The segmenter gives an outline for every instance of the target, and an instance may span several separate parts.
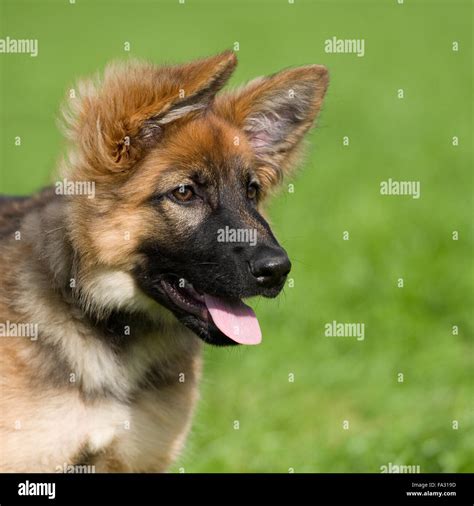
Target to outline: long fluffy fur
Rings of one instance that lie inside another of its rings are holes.
[[[204,145],[224,163],[228,156],[256,163],[264,185],[270,188],[292,167],[304,133],[311,127],[320,108],[327,84],[327,72],[321,66],[302,67],[252,82],[239,91],[213,98],[230,76],[237,62],[234,54],[228,52],[184,65],[159,67],[135,61],[107,66],[103,79],[83,80],[68,99],[64,114],[69,153],[62,165],[63,174],[75,181],[93,181],[96,185],[96,197],[62,196],[50,189],[29,198],[0,201],[0,250],[3,268],[0,274],[0,322],[38,324],[39,338],[0,337],[0,471],[54,471],[68,464],[89,462],[98,471],[164,471],[182,448],[198,393],[197,386],[200,373],[200,340],[175,320],[171,313],[140,292],[131,274],[134,266],[141,261],[139,245],[157,234],[167,237],[170,232],[143,202],[150,198],[168,160],[201,161],[199,146]],[[296,94],[289,102],[287,95],[291,88]],[[241,137],[238,147],[232,140]],[[185,233],[188,223],[180,223]]]

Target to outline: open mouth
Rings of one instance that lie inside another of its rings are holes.
[[[256,315],[252,309],[237,298],[218,297],[200,292],[183,278],[169,276],[161,280],[161,289],[173,305],[186,315],[198,320],[200,327],[210,330],[217,330],[229,339],[235,343],[250,345],[260,344],[262,337],[260,327]]]

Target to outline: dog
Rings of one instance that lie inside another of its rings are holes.
[[[256,79],[237,90],[221,91],[237,64],[235,53],[230,51],[182,65],[157,66],[133,60],[109,64],[102,77],[82,81],[69,92],[62,118],[69,148],[58,169],[64,179],[30,197],[3,197],[0,202],[0,248],[2,264],[0,275],[0,470],[4,472],[53,472],[85,465],[97,472],[164,472],[175,461],[184,444],[199,391],[201,343],[219,346],[260,343],[261,331],[254,311],[241,300],[255,296],[276,297],[282,289],[292,264],[283,248],[278,243],[262,213],[263,202],[298,164],[303,138],[316,121],[328,84],[328,69],[319,65],[301,66]]]

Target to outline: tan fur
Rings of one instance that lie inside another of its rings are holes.
[[[273,147],[271,152],[257,154],[258,169],[262,182],[269,188],[276,185],[296,167],[302,138],[312,125],[320,111],[329,81],[328,70],[322,65],[309,65],[293,69],[289,69],[268,77],[258,78],[236,92],[230,92],[224,93],[217,97],[214,109],[216,113],[249,134],[258,126],[259,121],[263,122],[261,130],[265,130],[265,115],[272,114],[277,117],[288,102],[288,97],[292,96],[295,103],[299,98],[307,106],[304,111],[296,111],[301,117],[301,121],[297,128],[292,129],[289,135],[285,136],[278,145]]]
[[[0,313],[11,321],[38,323],[40,331],[47,328],[49,335],[32,341],[26,337],[0,337],[1,394],[0,399],[0,470],[5,471],[54,471],[70,463],[80,447],[85,444],[94,456],[95,471],[163,471],[179,453],[197,395],[196,389],[200,366],[198,339],[185,330],[180,328],[168,316],[170,337],[164,338],[155,335],[143,336],[120,361],[106,345],[95,339],[93,330],[75,317],[75,311],[50,291],[47,276],[30,265],[30,255],[25,241],[3,245],[1,258],[15,267],[9,272],[2,272]],[[149,367],[158,364],[164,376],[160,388],[140,391],[139,384]],[[64,371],[53,354],[49,359],[41,348],[49,345],[58,347],[68,367]],[[12,290],[16,291],[15,310],[6,300],[12,299]],[[103,389],[111,389],[109,398],[100,398]],[[110,465],[110,452],[115,454],[114,465]],[[180,382],[180,374],[184,374],[185,382]],[[21,256],[13,261],[12,254]]]
[[[147,203],[156,191],[166,192],[187,180],[196,168],[208,179],[224,181],[232,176],[233,162],[255,172],[266,194],[294,165],[301,139],[318,114],[327,85],[327,71],[321,66],[306,66],[254,81],[241,90],[215,97],[236,66],[235,54],[227,52],[184,65],[162,67],[136,62],[108,65],[103,79],[82,81],[77,87],[78,97],[69,99],[65,109],[66,132],[70,142],[68,154],[61,167],[62,175],[74,181],[93,181],[96,186],[95,198],[56,195],[52,188],[28,199],[0,202],[0,322],[32,323],[38,325],[38,338],[0,336],[0,471],[52,472],[85,458],[98,471],[164,471],[175,460],[183,446],[198,393],[197,386],[200,374],[200,340],[177,321],[170,312],[143,293],[134,280],[133,269],[143,261],[139,245],[159,235],[174,244],[208,218],[205,210],[191,213],[166,204],[161,217]],[[127,335],[124,327],[104,328],[98,323],[124,311],[133,320]],[[251,227],[262,227],[250,216],[243,217]],[[285,98],[290,90],[297,94],[294,103]],[[269,151],[268,142],[279,143]]]

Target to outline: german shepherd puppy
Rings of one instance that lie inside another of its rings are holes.
[[[182,448],[197,395],[201,342],[217,345],[258,344],[262,338],[255,314],[241,300],[253,296],[275,297],[283,288],[291,263],[260,212],[264,199],[296,164],[301,141],[319,113],[329,78],[324,66],[311,65],[290,69],[254,80],[239,90],[217,94],[236,67],[236,57],[231,51],[187,64],[160,67],[136,61],[107,66],[103,80],[83,80],[69,95],[64,115],[70,148],[61,166],[63,181],[30,197],[4,197],[0,204],[0,251],[2,262],[0,277],[0,470],[14,472],[51,472],[87,465],[99,472],[153,472],[166,470]]]

